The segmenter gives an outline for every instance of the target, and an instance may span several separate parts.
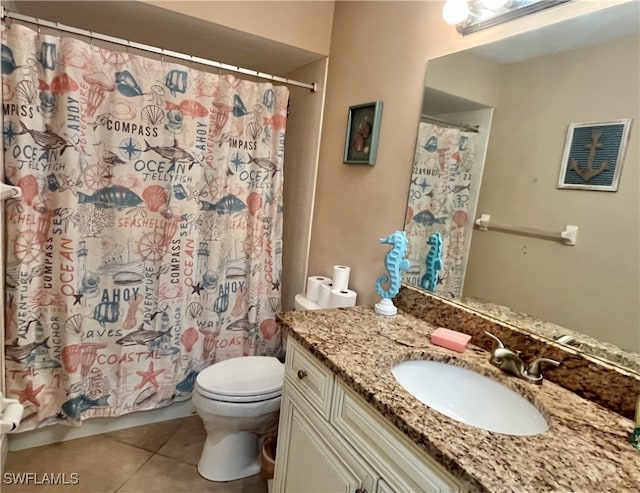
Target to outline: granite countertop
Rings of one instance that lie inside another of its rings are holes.
[[[627,438],[633,427],[633,422],[545,379],[542,385],[531,384],[502,372],[488,363],[489,353],[471,344],[463,354],[430,344],[429,337],[435,327],[404,312],[392,317],[376,315],[371,307],[346,308],[282,313],[278,317],[289,335],[298,341],[407,436],[457,477],[467,482],[474,491],[503,492],[524,492],[561,491],[587,493],[640,491],[640,452],[631,447]],[[390,371],[394,364],[407,359],[433,359],[467,367],[501,382],[525,396],[542,412],[550,425],[548,432],[533,436],[508,436],[472,427],[447,417],[421,403],[398,384]]]

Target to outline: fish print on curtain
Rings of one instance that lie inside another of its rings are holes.
[[[431,234],[440,232],[442,240],[441,254],[442,268],[438,274],[435,293],[448,297],[460,297],[473,221],[475,204],[471,204],[470,195],[473,188],[479,186],[473,182],[479,179],[474,168],[475,156],[476,134],[453,128],[445,128],[430,123],[420,122],[405,222],[405,230],[409,241],[408,258],[412,266],[403,275],[404,282],[421,287],[423,277],[427,271],[426,260],[430,247],[427,242]]]
[[[4,219],[7,235],[5,359],[7,394],[27,406],[21,431],[53,423],[77,424],[89,417],[108,417],[154,408],[189,398],[200,370],[216,361],[244,355],[275,355],[281,351],[281,340],[274,314],[280,307],[283,159],[288,89],[212,74],[130,53],[107,50],[73,38],[44,35],[15,23],[3,26],[2,55],[4,170],[7,181],[22,188],[22,199],[8,202]]]

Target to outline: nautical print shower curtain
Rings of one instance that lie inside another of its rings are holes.
[[[41,34],[15,22],[2,28],[2,59],[4,170],[6,181],[22,188],[22,200],[8,201],[3,222],[6,232],[6,386],[9,397],[17,397],[26,407],[22,431],[52,423],[78,424],[89,417],[109,417],[162,406],[190,397],[198,372],[213,362],[242,355],[275,355],[282,345],[274,314],[279,309],[282,241],[283,152],[288,96],[288,89],[223,76],[122,51],[101,48],[75,38]]]
[[[435,292],[446,297],[460,297],[461,293],[475,209],[471,196],[473,190],[476,194],[480,178],[479,167],[475,161],[476,133],[463,131],[455,128],[447,128],[421,121],[419,131],[408,201],[405,229],[409,243],[408,258],[411,264],[410,269],[403,274],[405,282],[419,287],[427,270],[426,259],[431,247],[427,242],[431,234],[440,232],[442,240],[441,254],[442,268],[439,272]]]

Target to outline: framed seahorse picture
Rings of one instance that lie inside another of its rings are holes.
[[[375,165],[376,161],[378,144],[382,114],[383,101],[375,101],[370,103],[362,104],[349,107],[343,161],[346,164],[362,164]]]
[[[571,189],[579,189],[597,191],[617,191],[621,173],[625,150],[629,137],[632,119],[622,119],[599,123],[571,124],[569,126],[558,184],[558,188]]]

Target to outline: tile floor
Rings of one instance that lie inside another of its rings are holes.
[[[0,489],[4,493],[174,493],[182,492],[195,493],[267,493],[266,483],[257,476],[225,483],[216,483],[205,480],[197,474],[196,466],[205,437],[201,419],[197,415],[113,432],[9,453]],[[44,473],[65,473],[67,482],[71,482],[71,472],[78,475],[78,484],[56,485],[24,485],[8,484],[6,473],[35,473],[42,479]]]

